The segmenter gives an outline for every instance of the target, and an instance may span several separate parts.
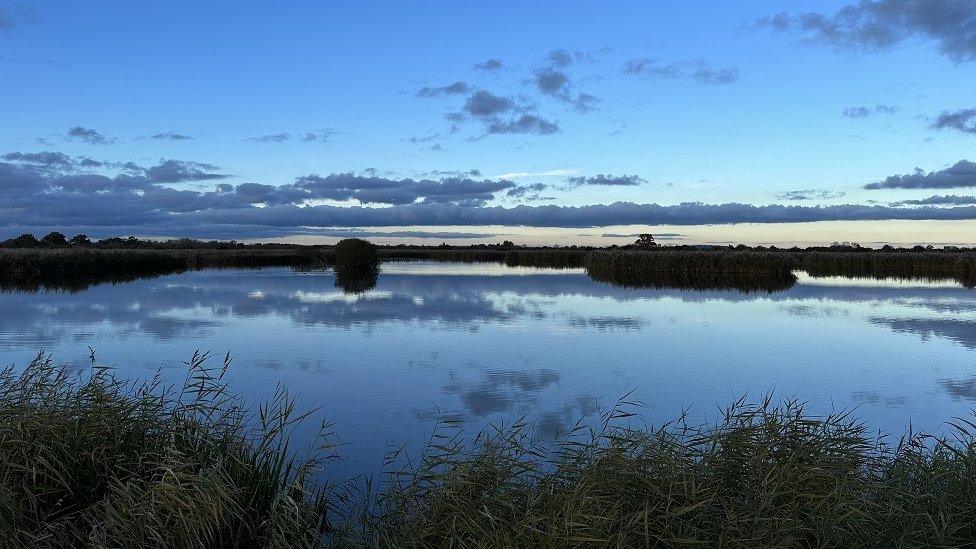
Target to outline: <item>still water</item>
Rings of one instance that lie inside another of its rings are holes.
[[[768,389],[783,397],[799,396],[817,410],[852,408],[874,428],[899,434],[910,424],[917,430],[940,431],[952,416],[967,416],[976,398],[976,293],[954,283],[805,277],[788,290],[774,293],[621,288],[590,280],[581,270],[549,270],[486,264],[413,262],[384,264],[376,288],[360,294],[346,294],[334,287],[333,273],[302,273],[285,269],[198,271],[117,285],[103,285],[75,294],[53,292],[0,294],[0,358],[6,364],[24,364],[42,349],[75,368],[86,367],[91,345],[99,361],[136,376],[149,376],[159,369],[176,377],[195,349],[232,354],[232,386],[257,401],[282,381],[307,405],[320,406],[344,445],[337,475],[377,471],[390,444],[423,445],[439,416],[463,421],[467,431],[525,415],[541,436],[551,436],[582,420],[594,421],[623,394],[644,403],[643,415],[650,423],[672,419],[686,409],[697,419],[716,419],[718,408],[745,394],[757,401]]]

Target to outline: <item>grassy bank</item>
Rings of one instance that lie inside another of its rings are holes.
[[[307,456],[294,453],[287,436],[300,421],[312,421],[280,390],[270,403],[252,410],[227,390],[221,378],[226,366],[210,369],[200,355],[189,361],[186,382],[170,388],[159,382],[123,383],[112,369],[96,368],[81,377],[56,367],[43,355],[21,371],[8,369],[0,373],[0,537],[12,546],[311,547],[445,547],[838,546],[905,547],[973,545],[976,536],[976,425],[958,419],[953,440],[936,439],[919,434],[880,438],[848,414],[812,416],[797,402],[734,403],[716,425],[695,426],[679,421],[659,428],[643,427],[630,404],[619,404],[594,428],[579,426],[553,444],[537,445],[526,421],[467,437],[450,424],[440,425],[420,461],[410,463],[394,452],[378,485],[360,506],[335,505],[350,495],[333,486],[315,486],[313,473],[333,456],[328,445]]]

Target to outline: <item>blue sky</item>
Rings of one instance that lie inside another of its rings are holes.
[[[976,242],[967,220],[976,219],[976,168],[961,162],[976,159],[976,2],[883,0],[877,2],[605,3],[329,3],[315,2],[257,6],[230,3],[36,2],[0,5],[0,188],[19,189],[0,210],[0,233],[63,227],[101,235],[121,233],[236,238],[326,235],[345,229],[427,232],[515,235],[537,243],[602,233],[594,227],[633,226],[635,231],[737,222],[737,228],[685,229],[689,241],[714,240],[712,233],[736,234],[744,241],[819,241],[823,223],[833,224],[838,240],[858,240],[881,226],[900,227],[911,239],[917,219],[946,242]],[[620,215],[565,209],[619,203],[668,207],[691,202],[713,205],[792,206],[802,210],[686,211],[647,209]],[[244,199],[235,186],[247,183],[284,187],[271,198]],[[913,174],[917,167],[924,177],[889,188],[886,178]],[[70,165],[23,155],[58,152],[73,160]],[[83,188],[59,183],[64,178],[104,178]],[[154,177],[148,171],[155,165],[179,169],[174,177]],[[90,203],[84,219],[67,207]],[[362,209],[390,209],[388,219],[372,211]],[[518,216],[502,211],[522,205]]]

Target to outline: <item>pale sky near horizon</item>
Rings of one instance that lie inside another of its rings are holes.
[[[450,2],[295,2],[283,6],[233,3],[0,2],[0,208],[0,236],[57,230],[102,236],[131,234],[249,239],[333,239],[340,234],[359,234],[390,242],[489,242],[507,239],[536,244],[620,244],[643,230],[666,235],[668,241],[819,244],[835,241],[976,244],[976,4],[976,0],[866,0],[821,2],[677,3],[644,2],[463,4]]]

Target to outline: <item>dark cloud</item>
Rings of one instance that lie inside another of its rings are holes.
[[[484,89],[480,89],[471,94],[467,99],[463,107],[464,112],[485,124],[485,134],[530,134],[545,135],[559,132],[558,124],[532,112],[530,107],[517,104],[512,98],[494,94]],[[459,123],[466,120],[466,116],[462,113],[450,113],[446,116],[449,120]],[[515,113],[513,117],[503,117],[503,115],[511,115]]]
[[[576,111],[583,113],[589,112],[594,110],[598,107],[596,106],[601,100],[593,95],[586,93],[579,93],[573,101],[573,106]]]
[[[89,144],[102,145],[111,144],[117,141],[115,138],[108,138],[93,129],[80,126],[76,126],[69,129],[65,135],[66,139],[71,140],[77,139]]]
[[[707,204],[692,202],[666,206],[617,202],[612,204],[580,206],[518,206],[513,208],[493,207],[465,207],[447,204],[414,204],[382,208],[320,206],[301,208],[290,205],[229,211],[216,210],[195,212],[187,220],[197,223],[276,227],[286,232],[300,226],[385,226],[452,225],[464,226],[493,225],[547,227],[588,227],[635,224],[660,225],[690,225],[736,223],[783,223],[846,220],[877,220],[922,219],[947,220],[976,219],[976,207],[943,208],[923,207],[910,209],[848,204],[831,206],[798,206],[776,205],[759,206],[739,203]]]
[[[882,181],[865,185],[864,189],[875,189],[898,188],[908,189],[919,188],[943,188],[976,187],[976,163],[965,160],[961,160],[950,167],[945,169],[926,173],[918,167],[913,173],[902,175],[892,175]]]
[[[626,175],[616,176],[609,174],[599,174],[592,176],[578,176],[566,178],[566,182],[573,186],[593,185],[604,186],[636,186],[646,183],[646,180],[636,175]]]
[[[46,151],[34,153],[12,152],[0,156],[3,160],[10,161],[21,162],[40,166],[66,168],[74,165],[75,163],[71,157],[59,152],[54,152]]]
[[[423,87],[416,92],[416,97],[437,97],[447,95],[455,95],[464,94],[469,91],[469,87],[467,83],[463,81],[458,81],[448,85],[440,87]]]
[[[944,195],[935,195],[922,199],[904,200],[890,203],[892,207],[907,206],[926,206],[930,205],[953,206],[957,206],[972,205],[976,204],[976,196]]]
[[[976,108],[971,109],[964,109],[953,111],[943,111],[930,126],[933,129],[954,129],[969,134],[976,134]]]
[[[378,176],[376,171],[363,174],[306,175],[291,183],[277,186],[257,183],[230,184],[214,181],[211,190],[176,189],[166,185],[179,182],[218,180],[228,176],[211,164],[168,159],[146,169],[131,163],[104,164],[99,170],[116,170],[114,177],[82,169],[82,159],[39,153],[7,153],[0,159],[0,187],[5,193],[0,205],[0,226],[12,231],[25,227],[101,227],[101,232],[111,232],[113,226],[144,234],[221,234],[225,237],[268,236],[317,232],[317,228],[408,226],[474,226],[589,227],[611,225],[689,225],[727,223],[781,223],[844,220],[927,219],[944,220],[976,219],[976,206],[919,205],[912,208],[852,204],[821,206],[681,203],[674,205],[640,204],[625,202],[580,206],[486,206],[487,202],[502,195],[522,200],[545,189],[537,184],[520,186],[511,181],[450,175],[434,179],[401,179]],[[636,184],[639,177],[600,175],[585,179],[593,184]],[[307,205],[311,200],[355,200],[365,204],[385,204],[389,207]]]
[[[291,141],[312,142],[329,142],[333,136],[340,133],[333,129],[322,129],[313,131],[295,134],[285,132],[247,138],[248,141],[263,143],[278,143]]]
[[[450,134],[458,132],[463,124],[473,120],[483,125],[484,132],[480,135],[470,136],[468,140],[476,140],[492,134],[523,134],[550,135],[560,131],[559,123],[540,113],[531,99],[521,96],[500,95],[485,89],[471,90],[466,82],[458,81],[447,86],[421,88],[415,95],[427,98],[467,94],[460,112],[448,112],[443,116],[452,123]],[[535,69],[530,80],[536,90],[544,96],[555,98],[582,114],[596,109],[601,100],[596,96],[576,90],[568,73],[564,69],[576,62],[588,61],[595,57],[595,53],[575,52],[560,49],[550,51],[543,60],[541,66]],[[503,64],[497,59],[490,59],[474,66],[480,70],[499,70]],[[412,138],[410,142],[419,143],[422,138]],[[430,149],[441,150],[440,143]]]
[[[547,61],[556,67],[566,67],[573,63],[573,55],[564,49],[557,49],[549,52],[546,57]]]
[[[152,139],[159,140],[180,141],[191,140],[194,138],[189,135],[169,131],[151,135]]]
[[[483,89],[475,92],[467,98],[463,110],[469,114],[478,117],[490,117],[509,112],[515,108],[515,103],[512,99],[494,94]]]
[[[202,181],[224,179],[230,175],[214,172],[220,168],[211,164],[188,161],[174,160],[163,160],[157,165],[146,169],[146,176],[150,181],[160,183],[175,183],[191,181]]]
[[[493,198],[494,194],[517,186],[513,182],[506,180],[477,180],[465,177],[447,177],[439,180],[423,179],[398,179],[342,173],[325,176],[311,175],[302,177],[293,185],[279,187],[279,189],[304,193],[307,199],[319,198],[343,201],[355,199],[362,203],[405,205],[421,202],[426,204],[447,203],[465,206],[480,206]],[[296,202],[292,199],[281,202]]]
[[[489,71],[495,71],[499,70],[503,67],[503,63],[500,59],[494,58],[490,58],[481,63],[477,63],[472,67],[477,70]]]
[[[536,72],[535,79],[536,86],[542,93],[553,96],[564,96],[568,93],[569,79],[565,72],[554,68],[546,68]]]
[[[576,63],[595,62],[599,56],[612,50],[606,47],[590,51],[575,51],[571,52],[565,49],[557,49],[549,51],[544,60],[545,63],[553,67],[564,68]]]
[[[777,199],[784,200],[797,201],[818,199],[823,200],[843,197],[847,193],[840,191],[833,191],[826,189],[804,189],[800,190],[787,191],[777,195]]]
[[[571,104],[576,111],[583,113],[589,112],[596,109],[596,106],[600,99],[590,94],[581,92],[574,95],[572,82],[569,76],[563,69],[573,63],[574,56],[565,50],[554,50],[548,54],[546,60],[550,65],[536,70],[533,79],[536,88],[543,94]],[[586,55],[581,52],[575,53],[580,56]]]
[[[537,193],[545,190],[548,186],[543,183],[535,183],[533,184],[518,186],[508,190],[506,195],[510,197],[514,197],[518,198],[523,197],[530,193]]]
[[[571,104],[575,110],[582,113],[589,112],[596,109],[599,98],[587,93],[579,93],[574,96],[571,92],[571,84],[568,75],[563,71],[553,68],[547,68],[536,72],[534,79],[536,86],[541,93]]]
[[[737,67],[713,68],[706,60],[696,59],[667,63],[663,63],[659,60],[647,58],[637,58],[626,62],[623,70],[625,74],[655,79],[678,79],[691,80],[702,84],[713,85],[721,85],[733,83],[739,79],[739,71]]]
[[[872,114],[893,114],[897,111],[897,107],[883,104],[879,104],[872,108],[865,106],[848,107],[844,109],[843,114],[846,117],[858,119],[866,118]]]
[[[497,120],[490,123],[486,128],[486,132],[490,134],[529,134],[546,135],[556,133],[560,131],[558,123],[545,119],[538,115],[527,113],[510,120]]]
[[[518,186],[508,190],[506,196],[524,201],[533,201],[554,200],[556,197],[544,196],[540,193],[551,187],[543,183],[535,183],[533,184]]]
[[[811,41],[839,48],[874,51],[887,49],[912,39],[922,38],[934,41],[941,53],[956,62],[976,61],[976,2],[968,0],[862,0],[857,3],[846,5],[831,15],[812,12],[793,15],[783,12],[756,20],[756,26],[771,28],[775,30],[797,32]]]

